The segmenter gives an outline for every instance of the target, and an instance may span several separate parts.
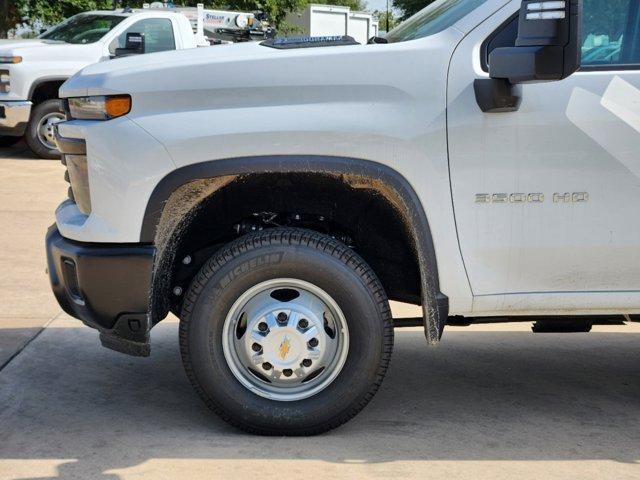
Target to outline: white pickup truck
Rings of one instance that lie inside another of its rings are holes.
[[[59,154],[53,141],[52,126],[64,118],[58,99],[58,90],[64,81],[88,65],[115,57],[118,49],[124,49],[128,33],[132,32],[145,34],[145,53],[188,49],[209,45],[203,33],[206,27],[244,28],[253,18],[253,14],[210,10],[199,8],[165,9],[146,8],[105,11],[92,11],[79,14],[43,33],[37,40],[0,40],[0,146],[8,146],[16,142],[24,135],[27,143],[34,152],[44,158],[58,158]]]
[[[438,0],[388,34],[364,46],[345,38],[281,39],[192,51],[168,52],[92,65],[66,82],[60,89],[70,120],[56,126],[56,138],[68,170],[70,197],[56,210],[56,223],[47,234],[48,269],[53,290],[64,310],[99,331],[104,346],[134,355],[150,355],[149,330],[173,311],[180,319],[179,341],[186,374],[207,405],[231,423],[254,433],[315,434],[342,424],[363,408],[378,388],[390,364],[394,326],[423,324],[428,345],[438,343],[446,325],[511,320],[536,321],[536,331],[587,331],[594,322],[635,320],[640,312],[640,224],[632,219],[640,198],[640,17],[637,2],[589,0]],[[388,299],[422,305],[421,319],[392,319]]]

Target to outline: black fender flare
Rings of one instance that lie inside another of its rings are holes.
[[[448,314],[448,299],[439,290],[438,271],[434,245],[427,217],[421,202],[411,185],[400,173],[388,166],[373,161],[347,157],[308,155],[273,155],[263,156],[240,157],[200,162],[182,167],[171,172],[158,182],[150,197],[145,211],[140,238],[141,243],[154,243],[157,230],[165,203],[178,188],[192,181],[232,175],[246,175],[260,173],[316,173],[330,175],[358,177],[382,183],[388,189],[400,200],[401,208],[397,208],[412,237],[418,260],[421,279],[421,291],[425,332],[428,343],[433,344],[437,343],[441,337]]]
[[[31,101],[35,92],[38,88],[44,84],[51,83],[56,83],[61,82],[63,83],[71,77],[65,76],[46,76],[38,78],[34,81],[30,87],[28,97]],[[54,98],[58,98],[57,96]]]

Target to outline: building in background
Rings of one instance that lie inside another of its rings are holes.
[[[293,27],[291,35],[327,36],[342,35],[349,35],[362,44],[366,44],[368,39],[378,35],[378,22],[371,13],[351,11],[349,7],[314,4],[310,4],[301,12],[289,14],[286,19],[286,23]]]

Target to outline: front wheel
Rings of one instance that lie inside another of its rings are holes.
[[[54,125],[59,122],[65,120],[65,115],[61,110],[60,100],[52,99],[43,102],[34,107],[25,134],[25,138],[26,142],[32,151],[41,158],[50,159],[60,158],[60,154],[54,141]]]
[[[183,362],[190,381],[209,407],[230,423],[252,433],[286,435],[317,434],[336,427],[353,417],[367,404],[379,387],[389,364],[393,343],[393,328],[387,297],[375,274],[357,254],[336,240],[314,232],[297,229],[273,229],[245,236],[225,247],[207,262],[194,280],[185,298],[180,326],[180,343]]]

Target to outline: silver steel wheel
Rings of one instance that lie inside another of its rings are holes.
[[[36,132],[39,141],[47,148],[53,150],[57,149],[54,139],[54,125],[64,120],[65,120],[65,114],[58,112],[52,112],[42,117],[38,123]]]
[[[328,386],[339,374],[347,358],[349,343],[348,327],[343,313],[335,301],[323,290],[308,282],[296,279],[283,278],[266,281],[254,286],[241,295],[231,308],[225,320],[222,337],[224,357],[234,376],[248,389],[260,396],[279,401],[295,401],[313,396]]]

